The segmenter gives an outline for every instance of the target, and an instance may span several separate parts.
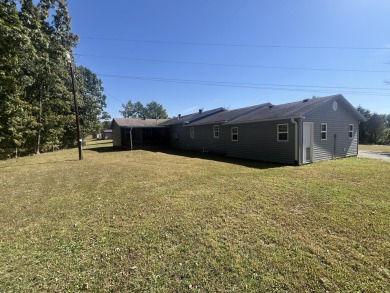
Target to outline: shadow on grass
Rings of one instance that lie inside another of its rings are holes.
[[[201,152],[181,150],[169,149],[162,149],[158,151],[169,155],[180,156],[190,158],[194,158],[213,161],[221,162],[231,164],[239,165],[251,168],[260,169],[266,169],[283,167],[287,165],[280,164],[261,161],[247,159],[230,157],[226,156],[222,154],[205,152],[205,153]]]
[[[151,152],[162,153],[169,155],[178,156],[189,158],[195,158],[214,161],[226,163],[239,165],[252,168],[261,169],[275,168],[287,166],[286,165],[261,161],[247,159],[228,157],[222,154],[215,153],[191,151],[174,149],[168,147],[154,146],[142,146],[144,147],[135,146],[132,150],[142,150]],[[87,150],[94,151],[100,153],[121,152],[130,151],[130,148],[122,147],[115,147],[112,146],[108,147],[97,147],[95,148],[91,147]]]

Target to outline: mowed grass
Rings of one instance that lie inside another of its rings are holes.
[[[390,153],[390,145],[359,145],[359,150],[367,151],[378,152],[386,152]]]
[[[0,292],[22,292],[41,291],[58,292],[84,290],[94,292],[231,292],[291,291],[302,292],[349,291],[382,292],[390,291],[390,163],[377,160],[354,158],[330,161],[299,167],[283,166],[190,153],[147,151],[113,151],[110,142],[90,142],[84,153],[85,159],[79,163],[76,149],[0,162]]]

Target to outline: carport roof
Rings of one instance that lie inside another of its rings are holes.
[[[161,128],[165,126],[159,125],[162,123],[168,121],[168,119],[152,119],[132,118],[114,118],[113,120],[118,126],[128,128]]]

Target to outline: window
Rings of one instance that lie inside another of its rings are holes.
[[[352,139],[353,139],[354,127],[354,125],[353,124],[349,124],[349,138]]]
[[[288,124],[278,124],[277,127],[277,141],[282,142],[287,142],[288,140]]]
[[[177,133],[172,133],[172,138],[174,139],[178,139],[178,137]]]
[[[333,110],[336,111],[338,107],[337,101],[334,101],[332,107],[333,105]]]
[[[234,141],[238,141],[238,127],[232,127],[231,130],[231,140]]]
[[[325,123],[321,123],[321,140],[327,140],[327,124]]]
[[[214,138],[219,138],[219,125],[214,125],[213,128]]]
[[[190,127],[190,138],[193,139],[194,139],[195,131],[194,132],[194,127]]]

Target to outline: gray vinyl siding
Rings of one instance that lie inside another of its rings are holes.
[[[190,150],[190,131],[189,127],[184,127],[183,124],[177,124],[175,125],[171,125],[170,128],[171,128],[170,133],[170,144],[172,148],[188,150]],[[175,133],[177,136],[177,138],[174,138]]]
[[[319,109],[302,119],[300,123],[300,127],[302,130],[302,122],[314,122],[313,151],[313,162],[315,162],[337,158],[341,158],[353,156],[357,156],[358,150],[358,137],[359,123],[351,114],[351,112],[343,102],[339,99],[337,110],[333,110],[331,102],[323,105]],[[327,123],[327,140],[321,140],[321,123]],[[352,139],[349,138],[349,124],[353,124],[354,126]],[[301,146],[303,141],[302,133],[300,133],[300,144]],[[300,147],[300,157],[302,158],[303,151]],[[335,141],[334,135],[336,135],[336,144]]]
[[[113,133],[112,131],[113,137],[113,145],[115,148],[115,146],[119,147],[122,146],[121,143],[121,128],[115,123],[114,122],[113,129]]]
[[[233,125],[213,124],[208,125],[194,126],[194,139],[190,138],[190,126],[176,125],[172,126],[171,135],[171,146],[174,148],[197,151],[218,153],[233,157],[289,164],[295,164],[295,132],[294,125],[287,119],[282,121],[260,122]],[[277,142],[277,124],[288,124],[289,134],[288,142]],[[238,141],[232,141],[231,136],[231,127],[238,127]],[[214,138],[213,125],[219,125],[219,138]],[[177,133],[178,139],[173,139],[173,133]]]

